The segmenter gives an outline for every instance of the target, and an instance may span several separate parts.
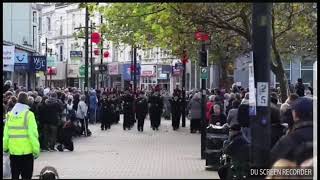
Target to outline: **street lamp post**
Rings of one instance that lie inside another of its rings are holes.
[[[103,36],[101,32],[101,42],[100,57],[100,64],[102,68],[103,62]],[[101,81],[100,88],[104,87],[103,86],[104,76],[103,78],[103,73],[102,70],[100,76],[101,74]],[[102,26],[103,22],[103,17],[101,14],[101,20],[100,18],[101,24],[100,26]]]
[[[88,29],[89,15],[88,8],[86,5],[85,12],[85,75],[84,90],[87,91],[88,89],[88,70],[89,66],[88,57],[88,51],[89,51],[88,47],[88,43],[89,35]]]
[[[201,103],[201,159],[204,159],[205,157],[206,138],[206,126],[205,107],[206,89],[206,79],[202,78],[201,81],[201,96],[202,94]],[[203,52],[207,51],[206,50],[204,41],[202,44],[201,53],[207,54]],[[207,60],[205,56],[205,59],[205,64],[202,64],[202,67],[207,67]],[[200,58],[204,58],[204,57],[200,56]],[[199,60],[202,61],[202,59]]]
[[[269,164],[270,142],[271,133],[270,130],[270,103],[269,96],[270,72],[271,50],[271,41],[272,3],[253,3],[252,24],[253,56],[255,85],[257,94],[256,104],[256,116],[252,115],[251,116],[252,119],[250,124],[252,141],[251,144],[251,151],[250,155],[251,167],[256,168],[268,168]]]

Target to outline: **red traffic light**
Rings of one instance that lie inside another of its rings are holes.
[[[91,40],[92,42],[97,44],[100,43],[101,39],[100,34],[96,32],[95,32],[91,34]]]

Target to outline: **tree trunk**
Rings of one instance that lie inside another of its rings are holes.
[[[275,66],[273,64],[270,66],[273,66],[272,70],[275,74],[277,79],[278,79],[280,87],[280,97],[281,103],[284,103],[286,101],[288,94],[288,85],[287,78],[284,71],[282,64],[277,64],[279,65]],[[276,62],[280,61],[282,60],[278,59],[277,58],[281,57],[278,55],[276,55]]]

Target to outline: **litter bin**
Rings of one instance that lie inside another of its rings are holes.
[[[219,168],[220,164],[220,157],[222,156],[222,152],[223,146],[224,141],[228,139],[228,128],[222,127],[224,126],[209,125],[206,129],[206,147],[205,151],[206,167],[207,170],[216,170]]]

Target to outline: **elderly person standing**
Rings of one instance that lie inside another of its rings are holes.
[[[193,96],[188,105],[187,109],[190,110],[191,123],[190,124],[190,132],[193,133],[195,133],[197,129],[198,130],[200,131],[201,115],[201,96],[200,91]]]
[[[85,135],[87,136],[88,122],[87,123],[86,118],[88,107],[85,102],[86,98],[85,94],[80,97],[80,101],[78,105],[76,116],[79,121],[80,121],[81,125],[81,134],[86,133]]]

